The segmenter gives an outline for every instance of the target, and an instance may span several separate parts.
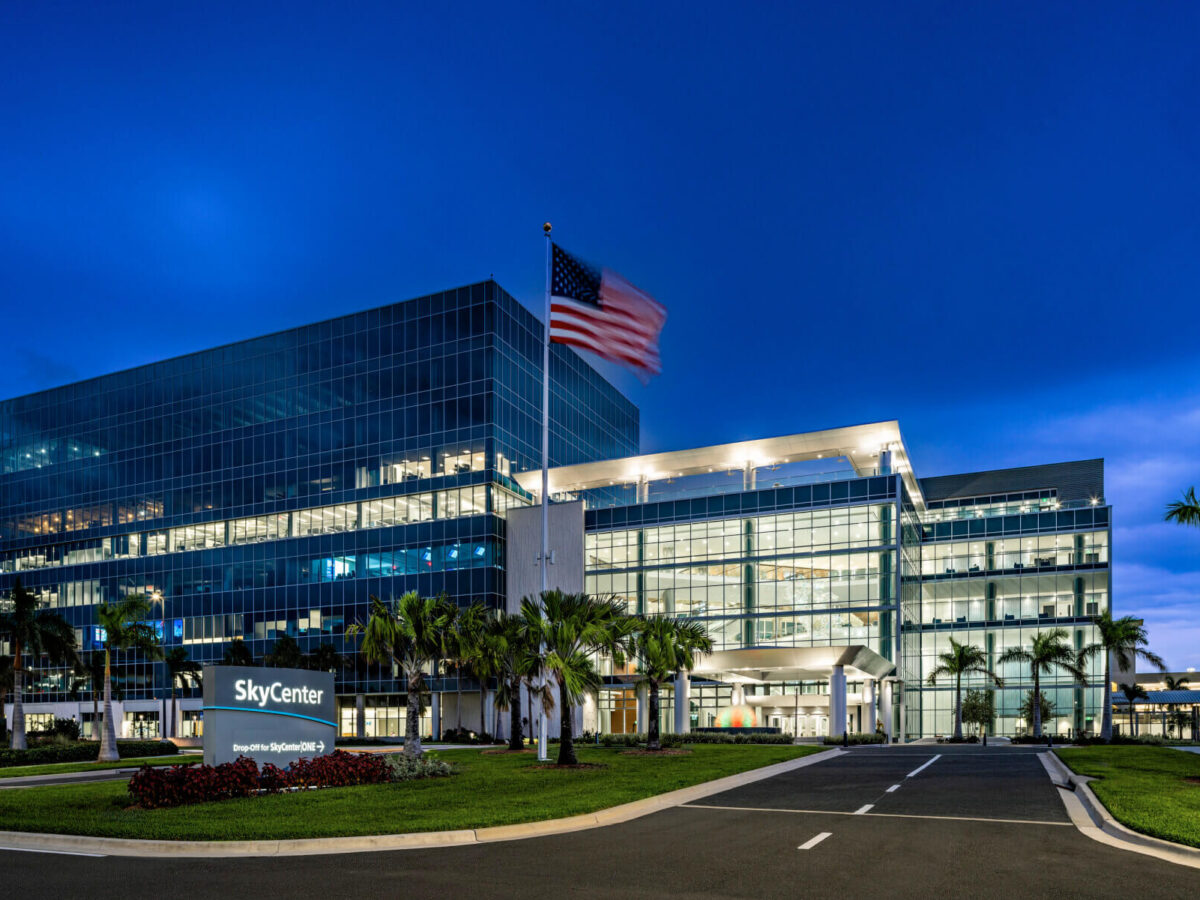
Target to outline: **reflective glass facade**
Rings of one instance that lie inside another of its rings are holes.
[[[344,627],[365,615],[369,594],[389,597],[410,590],[502,605],[506,509],[530,502],[512,476],[541,465],[541,323],[495,283],[485,282],[133,369],[0,403],[0,594],[18,578],[74,623],[84,651],[96,646],[95,605],[133,592],[151,594],[167,646],[181,645],[199,662],[218,660],[237,636],[261,659],[281,634],[294,636],[306,652],[327,641],[349,655]],[[573,351],[552,347],[551,463],[561,465],[635,453],[639,436],[638,410]],[[117,660],[127,701],[163,695],[163,669],[131,657]],[[358,666],[338,674],[338,693],[397,695],[404,688],[389,673]],[[42,669],[27,690],[26,702],[67,700],[66,673]]]

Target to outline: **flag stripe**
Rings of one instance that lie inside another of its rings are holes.
[[[611,270],[599,270],[573,257],[555,244],[552,256],[551,303],[549,334],[551,342],[566,344],[586,349],[602,357],[627,365],[640,373],[658,374],[661,370],[658,338],[666,318],[666,309],[650,296]]]

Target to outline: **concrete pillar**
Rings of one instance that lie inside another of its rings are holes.
[[[846,683],[843,665],[835,665],[832,670],[830,681],[830,711],[829,728],[831,737],[840,739],[846,731],[847,706]]]
[[[886,448],[881,450],[879,457],[879,475],[885,475],[892,474],[892,451]]]
[[[432,738],[434,742],[440,741],[442,737],[441,718],[441,697],[440,693],[432,693],[431,698]]]
[[[756,471],[754,462],[747,460],[744,465],[744,490],[749,491],[756,489]]]
[[[485,695],[484,699],[483,716],[483,722],[484,730],[496,738],[494,731],[496,730],[495,711],[495,693],[489,689]]]
[[[638,733],[645,734],[648,732],[649,707],[648,700],[648,686],[644,684],[638,686],[636,691],[637,709],[636,717],[637,723],[636,729]]]
[[[639,478],[637,486],[637,501],[640,503],[648,502],[648,497],[649,483],[647,480],[645,475],[639,475]]]
[[[594,692],[585,693],[581,710],[582,717],[581,726],[583,732],[600,732],[599,721],[598,694]]]
[[[731,705],[743,705],[745,702],[745,693],[744,686],[739,683],[733,683],[731,690]]]
[[[365,711],[365,696],[362,694],[356,694],[355,699],[356,716],[355,723],[355,737],[358,739],[364,739],[368,736],[366,734]]]
[[[866,711],[866,726],[864,729],[865,733],[874,734],[877,726],[876,703],[876,682],[874,678],[869,678],[864,681],[863,688],[863,701]]]
[[[886,741],[890,744],[893,739],[894,720],[893,707],[893,679],[888,678],[883,680],[883,687],[880,699],[880,715],[882,719]]]
[[[690,675],[686,672],[681,672],[676,675],[674,698],[675,709],[674,722],[675,726],[674,730],[676,734],[685,734],[690,732]]]

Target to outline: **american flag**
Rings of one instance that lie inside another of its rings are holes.
[[[600,270],[570,254],[555,244],[552,249],[550,341],[576,346],[632,368],[643,380],[661,372],[658,338],[666,319],[666,309],[653,298],[610,269]]]

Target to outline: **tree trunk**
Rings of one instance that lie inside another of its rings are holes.
[[[99,692],[96,685],[92,684],[93,706],[92,739],[99,741],[100,737]]]
[[[1031,710],[1033,722],[1033,736],[1039,739],[1042,735],[1041,706],[1040,680],[1036,668],[1033,674],[1033,693],[1031,706]]]
[[[422,753],[420,734],[420,697],[419,682],[412,672],[406,672],[407,702],[406,729],[404,748],[405,754],[412,757],[420,757]]]
[[[103,729],[98,761],[107,762],[117,761],[119,757],[115,724],[113,717],[111,694],[111,657],[110,652],[106,647],[105,656],[104,699]]]
[[[19,643],[14,642],[13,649],[14,662],[13,675],[13,708],[11,748],[15,750],[23,750],[27,749],[23,703],[23,687],[24,671],[22,665],[22,649]]]
[[[523,735],[521,710],[520,679],[515,679],[510,685],[511,698],[509,703],[510,721],[510,735],[508,747],[509,751],[518,751],[523,749]]]
[[[1112,738],[1112,712],[1110,656],[1106,648],[1105,653],[1105,679],[1103,693],[1103,699],[1101,739],[1106,743],[1110,743]]]
[[[578,761],[574,749],[572,732],[571,711],[567,689],[565,682],[559,680],[560,729],[560,748],[557,761],[557,765],[576,765]]]
[[[486,701],[488,692],[484,681],[481,679],[480,683],[479,694],[480,708],[479,712],[480,720],[480,734],[487,734],[486,707]]]
[[[649,685],[647,735],[647,749],[653,751],[661,750],[659,712],[660,699],[659,686],[657,680],[650,680]]]
[[[957,742],[962,740],[962,705],[961,682],[961,674],[956,674],[956,699],[954,729],[954,738]]]
[[[3,711],[4,703],[7,695],[5,691],[0,691],[0,745],[8,740],[7,721]]]

